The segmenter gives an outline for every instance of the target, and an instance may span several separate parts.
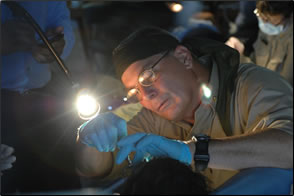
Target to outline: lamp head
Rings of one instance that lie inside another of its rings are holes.
[[[76,100],[76,107],[79,115],[81,119],[87,120],[91,119],[95,117],[99,114],[100,110],[100,105],[98,101],[96,99],[91,93],[88,89],[83,89],[79,91]]]

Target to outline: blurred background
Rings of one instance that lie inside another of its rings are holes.
[[[74,79],[80,83],[82,87],[90,87],[95,90],[95,94],[100,102],[102,112],[114,109],[123,103],[122,99],[124,95],[123,86],[115,77],[115,70],[111,61],[112,51],[122,39],[139,27],[149,25],[161,27],[179,36],[188,29],[201,21],[214,27],[217,33],[212,36],[220,41],[224,41],[237,31],[237,25],[235,21],[240,10],[240,5],[238,1],[151,1],[123,1],[119,2],[105,1],[66,1],[71,15],[71,23],[73,27],[75,38],[75,44],[65,63],[71,72]],[[16,194],[38,192],[74,190],[91,186],[86,180],[76,175],[74,155],[77,127],[84,122],[76,113],[73,103],[74,94],[64,74],[55,62],[50,65],[52,76],[50,81],[44,88],[34,89],[23,94],[18,94],[1,90],[1,142],[14,147],[17,159],[12,169],[3,172],[1,179],[1,194],[12,193]]]

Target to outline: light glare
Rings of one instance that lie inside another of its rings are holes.
[[[207,87],[204,83],[202,86],[204,96],[207,98],[210,98],[212,93],[209,87]]]
[[[173,12],[178,12],[182,11],[183,7],[181,4],[177,3],[172,3],[170,7]]]
[[[138,90],[134,88],[130,90],[128,94],[128,97],[130,97],[134,95],[137,91]]]
[[[76,103],[76,107],[81,118],[86,120],[89,119],[93,118],[98,115],[99,111],[100,111],[100,107],[98,103],[97,103],[95,98],[88,94],[80,94],[77,99]]]
[[[139,77],[139,81],[141,84],[144,80],[144,77]]]

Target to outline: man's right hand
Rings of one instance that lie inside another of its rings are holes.
[[[78,136],[78,140],[85,144],[89,146],[94,147],[101,152],[112,152],[115,150],[117,142],[122,138],[122,137],[127,136],[127,126],[126,121],[122,119],[114,114],[110,112],[106,113],[104,113],[99,115],[95,118],[83,124],[79,129]]]
[[[32,26],[28,23],[21,20],[9,20],[7,21],[1,25],[1,54],[6,55],[17,52],[31,51],[33,47],[37,44],[37,42],[35,38],[35,32]]]

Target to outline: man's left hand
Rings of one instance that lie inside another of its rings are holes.
[[[134,165],[142,161],[146,155],[150,155],[153,157],[169,157],[180,161],[187,164],[191,164],[192,160],[190,150],[187,144],[181,141],[176,140],[168,139],[164,137],[152,134],[141,133],[137,133],[125,137],[120,140],[117,144],[120,149],[117,155],[116,160],[116,164],[121,164],[133,150],[136,152],[133,162]]]

